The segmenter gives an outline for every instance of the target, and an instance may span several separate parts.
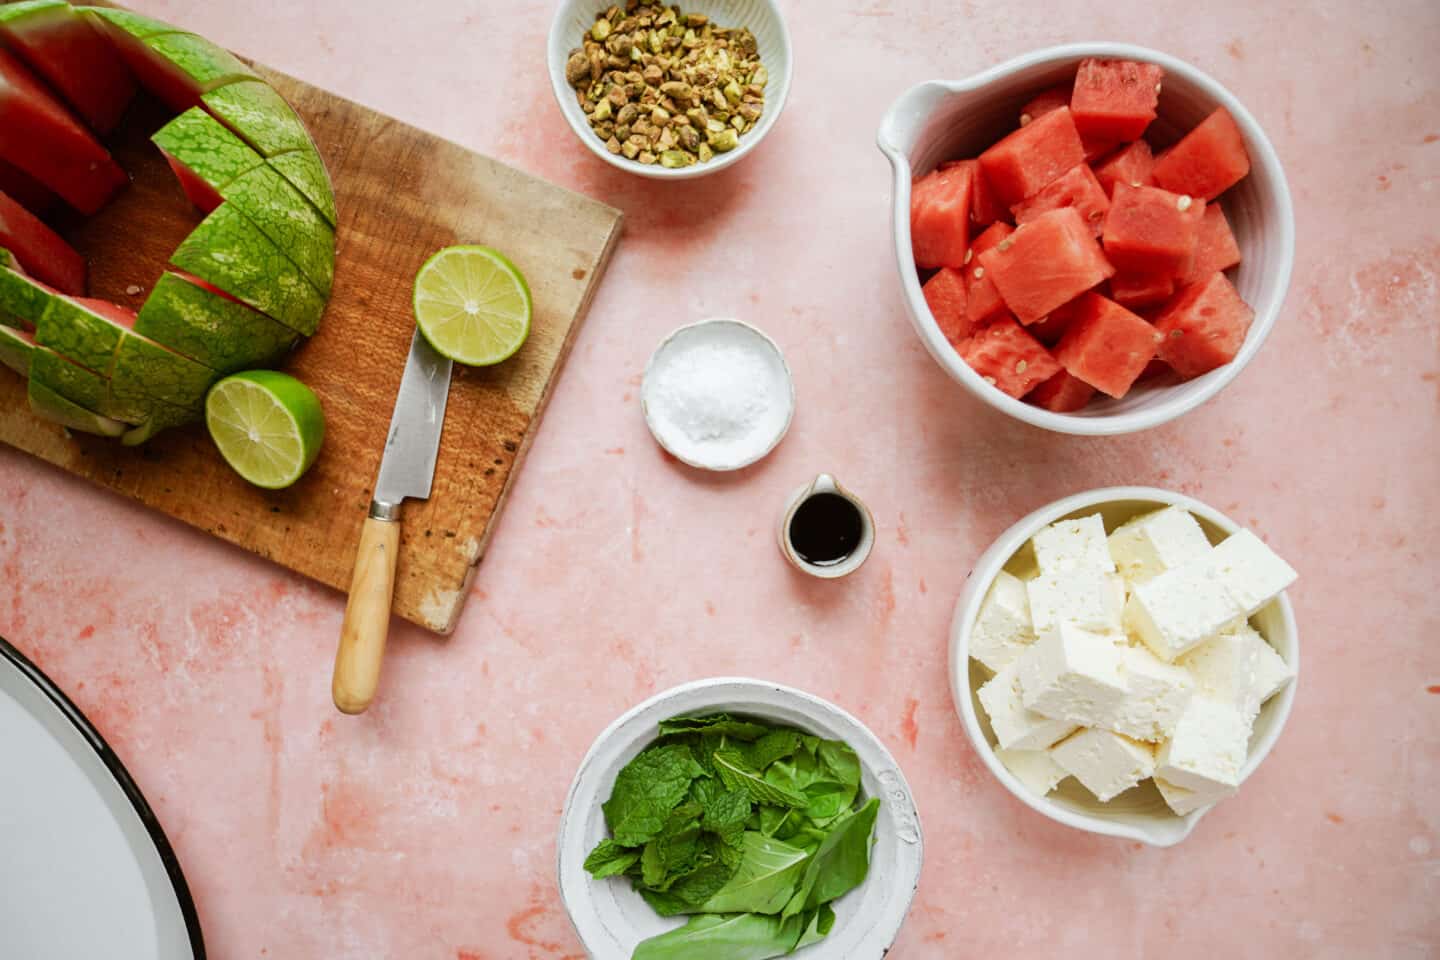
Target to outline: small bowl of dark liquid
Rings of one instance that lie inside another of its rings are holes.
[[[787,560],[800,571],[813,576],[832,579],[845,576],[859,568],[868,557],[874,542],[873,518],[863,503],[828,474],[821,474],[813,481],[793,493],[787,504],[780,527],[780,547]]]

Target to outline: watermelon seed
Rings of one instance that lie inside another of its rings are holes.
[[[1015,366],[1015,372],[1018,374],[1023,374],[1028,366],[1028,362],[1024,360],[1019,360]]]
[[[998,244],[997,247],[1000,251],[1007,251],[1013,245],[1013,241],[1007,237]]]
[[[994,377],[986,375],[982,378],[992,386],[997,385],[997,381]]]
[[[1182,195],[1177,200],[1177,207],[1179,211],[1184,212],[1188,210],[1192,206],[1193,202],[1192,198],[1188,195]]]
[[[1033,119],[1029,113],[1022,113],[1019,119],[1019,124],[1023,127],[1029,124]]]
[[[973,257],[973,249],[967,249],[963,262],[965,264],[969,264]]]
[[[973,272],[975,279],[978,280],[983,278],[985,272],[983,267],[976,267]]]

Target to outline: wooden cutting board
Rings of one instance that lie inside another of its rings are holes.
[[[288,491],[268,492],[249,487],[222,461],[201,424],[163,433],[141,449],[63,431],[29,413],[22,380],[0,366],[0,440],[332,587],[346,589],[414,325],[410,303],[414,275],[432,252],[455,243],[486,243],[505,251],[527,277],[535,303],[531,337],[515,357],[492,370],[456,366],[431,498],[406,504],[393,610],[399,616],[442,634],[453,630],[504,499],[537,428],[548,397],[620,233],[621,213],[280,73],[256,66],[304,118],[332,174],[339,212],[335,288],[319,333],[292,356],[285,368],[313,388],[325,406],[327,433],[321,456],[309,473]],[[91,293],[138,309],[177,244],[200,222],[148,135],[167,119],[158,109],[139,109],[111,149],[135,181],[100,216],[62,231],[91,262]]]

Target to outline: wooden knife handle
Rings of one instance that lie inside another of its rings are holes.
[[[366,711],[376,693],[389,624],[400,533],[399,519],[381,519],[371,516],[365,520],[357,553],[333,674],[332,695],[335,705],[342,713],[354,715]]]

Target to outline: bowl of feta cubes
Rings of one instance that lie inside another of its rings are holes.
[[[1117,486],[1060,499],[1017,522],[981,556],[957,602],[951,628],[950,660],[952,692],[966,732],[989,770],[1020,800],[1051,819],[1081,829],[1167,847],[1183,840],[1214,805],[1233,796],[1275,745],[1292,707],[1299,664],[1298,634],[1287,590],[1298,574],[1260,538],[1199,500],[1156,488]]]

